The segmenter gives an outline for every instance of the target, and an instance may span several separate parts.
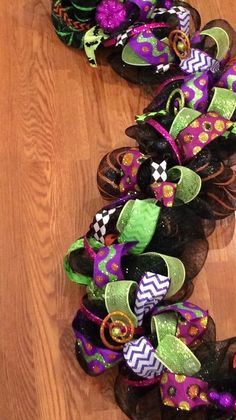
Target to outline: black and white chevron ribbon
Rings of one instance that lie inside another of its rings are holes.
[[[153,18],[157,15],[161,15],[165,13],[173,14],[177,15],[178,20],[179,22],[179,26],[180,30],[181,30],[187,34],[189,34],[190,28],[190,11],[187,9],[181,6],[175,6],[177,7],[173,7],[170,9],[160,8],[156,8],[153,13],[151,17],[152,18]]]
[[[144,315],[147,313],[166,296],[167,293],[170,286],[170,280],[168,277],[150,272],[147,272],[142,278],[139,283],[137,290],[136,298],[135,300],[134,311],[137,317],[138,322],[138,326],[142,325]]]
[[[150,379],[160,375],[164,368],[164,367],[157,357],[155,350],[148,340],[144,337],[140,337],[139,339],[126,343],[123,349],[123,354],[127,364],[137,375],[146,378]]]
[[[204,52],[200,50],[196,49],[191,49],[191,53],[189,57],[185,59],[180,61],[180,67],[184,72],[189,73],[194,73],[200,71],[211,70],[213,73],[218,71],[220,66],[218,61],[214,59]]]

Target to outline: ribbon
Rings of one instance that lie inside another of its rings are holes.
[[[208,383],[197,378],[193,377],[188,377],[184,375],[177,375],[173,373],[167,372],[162,374],[160,381],[160,386],[162,401],[164,405],[172,407],[179,409],[188,411],[201,406],[205,406],[209,405],[207,397]]]
[[[105,244],[105,239],[107,232],[107,226],[109,222],[111,217],[116,211],[118,207],[113,207],[115,208],[107,209],[102,209],[98,212],[96,214],[93,221],[90,229],[91,233],[97,241],[99,241],[103,244]]]
[[[186,162],[202,150],[206,145],[210,143],[218,137],[223,135],[233,126],[233,122],[221,116],[215,112],[209,112],[205,114],[201,114],[196,110],[189,108],[182,108],[180,112],[176,116],[170,128],[170,134],[172,141],[170,142],[168,137],[165,139],[170,143],[171,147],[175,138],[176,143],[172,153],[176,155],[176,147],[178,148],[178,152],[183,162]]]
[[[100,248],[95,257],[94,262],[94,267],[93,276],[95,284],[99,287],[103,287],[109,282],[111,282],[119,280],[123,280],[124,276],[122,270],[121,259],[125,254],[126,256],[133,246],[134,246],[135,242],[129,242],[131,243],[115,244],[109,246]]]
[[[141,164],[149,157],[142,154],[138,149],[132,148],[128,152],[124,154],[121,164],[120,164],[123,175],[120,181],[119,188],[122,196],[126,195],[130,192],[136,192],[140,191],[140,190],[137,184],[137,174]]]
[[[208,108],[208,111],[215,112],[222,116],[223,117],[229,120],[231,119],[235,111],[236,107],[236,93],[230,90],[217,87],[213,88],[213,96],[210,104]]]
[[[156,16],[168,13],[168,14],[172,15],[176,15],[178,19],[178,25],[179,29],[183,31],[184,33],[189,34],[190,26],[190,19],[191,15],[189,10],[184,7],[180,6],[175,6],[177,7],[172,7],[168,9],[166,8],[155,8],[151,17],[152,18],[154,19],[155,17]]]
[[[198,72],[195,74],[187,77],[181,87],[185,97],[185,102],[187,106],[196,110],[202,112],[206,111],[208,104],[209,93],[210,75],[211,74],[207,71],[203,72]]]
[[[162,202],[165,207],[172,207],[174,204],[177,185],[171,182],[164,182],[160,183],[155,183],[150,186],[152,187],[155,197],[158,202]]]
[[[231,90],[234,92],[236,92],[236,59],[233,59],[235,60],[229,62],[225,69],[216,85],[216,86],[227,89]]]
[[[203,31],[201,33],[194,36],[191,41],[191,46],[194,46],[195,42],[199,42],[203,36],[208,36],[213,40],[216,45],[217,49],[216,57],[214,59],[208,54],[204,51],[200,50],[197,48],[191,48],[189,52],[188,57],[180,61],[180,68],[186,73],[190,73],[190,74],[198,72],[210,71],[215,74],[220,68],[220,63],[226,56],[229,50],[230,45],[228,33],[219,27],[214,27]]]
[[[116,42],[115,46],[124,46],[129,38],[136,35],[136,36],[140,34],[144,31],[151,31],[152,29],[159,28],[167,28],[170,26],[165,23],[161,22],[160,23],[154,22],[143,25],[138,24],[130,26],[126,31],[121,34],[118,34],[116,38]],[[109,46],[114,43],[114,40],[111,41],[109,40],[105,42],[105,46]]]
[[[122,60],[126,63],[132,65],[143,66],[147,66],[151,65],[155,66],[168,64],[174,61],[175,57],[168,44],[166,40],[159,40],[155,37],[150,29],[146,29],[139,34],[131,37],[129,41],[123,49],[122,54]]]
[[[170,287],[170,280],[168,277],[150,272],[146,272],[140,281],[137,289],[135,303],[134,307],[134,311],[137,317],[138,325],[141,326],[143,321],[143,317],[155,307],[160,301],[164,299]]]
[[[157,319],[160,317],[160,314],[169,313],[169,311],[173,311],[177,313],[182,317],[184,321],[179,321],[176,336],[189,346],[201,338],[204,334],[207,326],[208,320],[208,312],[201,309],[196,305],[194,305],[187,301],[184,302],[166,306],[162,306],[158,307],[154,310],[153,315],[158,314]]]
[[[81,311],[78,312],[73,322],[73,327],[77,345],[80,351],[84,361],[86,363],[86,367],[88,371],[91,375],[96,376],[102,374],[106,370],[115,366],[121,361],[123,357],[122,353],[106,349],[95,345],[83,335],[80,331],[80,317]]]
[[[94,26],[87,31],[84,36],[84,48],[89,62],[92,67],[97,67],[97,64],[95,54],[96,49],[97,49],[102,42],[108,38],[109,38],[109,35],[105,34],[102,29],[97,26]]]
[[[189,56],[185,59],[181,61],[179,66],[181,69],[183,71],[191,74],[196,72],[209,70],[213,73],[217,72],[219,70],[220,66],[219,62],[211,57],[206,53],[205,52],[198,49],[191,49]]]
[[[202,115],[185,128],[179,133],[178,138],[179,147],[181,151],[181,155],[184,157],[184,161],[188,160],[198,153],[207,145],[221,135],[222,135],[231,127],[233,123],[225,118],[220,116],[214,112],[210,112]]]
[[[139,254],[144,251],[147,246],[151,240],[155,232],[160,212],[160,208],[156,204],[156,199],[151,199],[139,200],[137,199],[128,201],[123,208],[119,216],[116,227],[120,234],[118,238],[118,242],[120,243],[136,241],[136,245],[133,246],[132,251],[133,254]],[[143,217],[145,214],[145,218]]]
[[[70,280],[80,284],[83,285],[88,285],[91,283],[92,279],[91,277],[83,275],[82,274],[73,272],[72,268],[71,268],[69,263],[69,259],[68,259],[71,252],[76,250],[83,249],[84,249],[84,238],[80,238],[72,244],[68,250],[66,255],[64,259],[64,269],[67,275]],[[95,239],[89,238],[88,240],[90,245],[93,249],[98,250],[102,245],[103,244],[97,242]]]

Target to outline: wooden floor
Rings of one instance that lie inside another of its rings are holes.
[[[95,173],[100,157],[114,147],[133,144],[124,134],[124,129],[133,122],[134,115],[141,112],[150,99],[142,93],[140,88],[128,84],[113,73],[109,67],[103,64],[96,70],[89,67],[83,54],[64,47],[55,36],[50,24],[50,0],[1,0],[0,17],[0,131],[1,135],[0,152],[0,204],[1,275],[0,288],[0,357],[1,367],[0,390],[0,420],[78,420],[125,419],[114,403],[112,390],[113,374],[108,374],[101,378],[92,379],[84,374],[76,363],[73,352],[73,337],[70,326],[72,318],[80,303],[83,289],[67,280],[63,272],[62,259],[67,248],[74,239],[85,232],[95,211],[103,204],[96,189]],[[209,309],[217,324],[218,338],[224,338],[236,334],[236,273],[234,217],[220,225],[210,240],[210,250],[207,263],[195,282],[196,286],[192,301]],[[236,0],[192,0],[192,4],[196,6],[203,15],[204,21],[221,16],[236,25]]]

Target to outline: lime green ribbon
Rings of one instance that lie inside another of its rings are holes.
[[[220,27],[212,27],[214,28],[207,29],[201,32],[201,36],[202,35],[208,36],[213,39],[217,46],[217,50],[216,59],[220,61],[224,58],[230,47],[230,41],[229,36],[225,30]]]
[[[179,133],[196,119],[202,114],[200,112],[193,109],[184,107],[180,111],[176,116],[171,125],[169,133],[175,139],[178,137]]]
[[[130,319],[136,328],[138,324],[136,315],[133,312],[130,306],[130,298],[131,294],[136,289],[137,283],[132,281],[122,281],[114,282],[106,284],[105,293],[105,303],[108,314],[117,311],[125,313]],[[112,316],[112,320],[114,321],[118,318]]]
[[[156,204],[156,199],[149,199],[141,200],[137,199],[135,200],[130,200],[126,203],[121,212],[116,225],[117,229],[120,233],[118,240],[120,243],[136,241],[138,243],[133,247],[132,252],[134,254],[138,254],[142,253],[147,246],[151,240],[154,234],[157,224],[161,209]]]
[[[80,238],[73,243],[68,250],[66,255],[64,259],[64,269],[66,273],[66,274],[70,280],[80,284],[83,285],[88,285],[92,282],[92,278],[79,273],[75,273],[70,266],[68,258],[71,252],[80,249],[84,249],[84,238]],[[103,246],[102,244],[97,241],[93,238],[89,238],[88,241],[91,247],[96,250]]]
[[[103,41],[109,38],[109,35],[105,34],[102,29],[97,26],[94,26],[87,31],[84,36],[84,49],[89,61],[91,66],[93,67],[97,67],[96,57],[95,56],[95,52],[96,50]]]
[[[212,89],[214,93],[210,104],[208,108],[208,112],[216,112],[221,116],[229,120],[230,120],[234,113],[236,108],[236,93],[228,89],[221,88],[217,87],[216,87]]]
[[[189,376],[193,376],[195,374],[200,370],[201,366],[200,362],[189,348],[179,339],[175,336],[176,334],[178,323],[178,315],[174,312],[168,312],[153,316],[151,322],[151,326],[152,332],[155,332],[158,340],[158,345],[156,349],[156,354],[158,358],[161,362],[168,370],[177,374],[181,374]]]
[[[199,193],[201,189],[202,182],[200,177],[198,174],[186,167],[180,166],[175,166],[167,171],[168,176],[168,180],[172,182],[177,184],[177,187],[175,197],[178,201],[174,203],[177,205],[179,199],[179,204],[185,203],[186,204],[193,200]]]

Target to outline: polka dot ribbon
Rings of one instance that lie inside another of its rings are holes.
[[[163,374],[160,381],[160,386],[162,401],[164,405],[188,411],[198,407],[203,406],[210,405],[207,397],[208,383],[194,377],[190,377],[183,375],[176,374],[168,372]]]
[[[210,143],[218,137],[222,135],[231,127],[233,123],[225,118],[219,115],[215,112],[209,112],[196,119],[188,126],[179,133],[177,141],[184,161],[188,160],[201,151],[204,147]]]

